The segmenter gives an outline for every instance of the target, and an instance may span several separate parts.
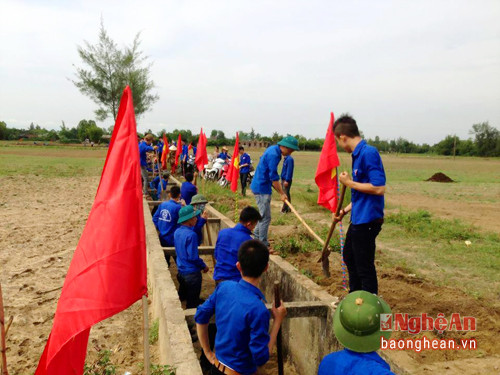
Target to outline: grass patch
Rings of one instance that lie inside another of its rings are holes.
[[[149,342],[150,344],[154,344],[158,341],[159,331],[159,320],[157,319],[153,321],[151,326],[149,328]]]

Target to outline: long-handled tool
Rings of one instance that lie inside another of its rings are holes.
[[[317,263],[322,262],[323,273],[325,277],[330,277],[329,264],[329,255],[331,251],[329,247],[329,243],[332,236],[335,228],[338,221],[334,218],[330,227],[327,238],[324,244],[321,256]],[[342,188],[339,201],[338,202],[336,211],[334,216],[338,217],[342,208],[343,201],[345,196],[346,186],[342,184]]]
[[[3,300],[2,294],[1,283],[0,286],[0,332],[1,338],[0,345],[1,355],[1,365],[2,375],[8,375],[6,355],[6,347],[5,332],[5,328]]]
[[[282,336],[281,327],[278,332],[276,344],[277,346],[278,374],[283,375],[284,373],[283,361],[282,344]],[[274,285],[275,306],[279,307],[281,306],[281,302],[279,286],[279,281],[274,281]]]
[[[310,233],[321,245],[324,245],[325,242],[319,237],[305,221],[300,215],[297,211],[288,200],[285,200],[285,202],[291,210]]]

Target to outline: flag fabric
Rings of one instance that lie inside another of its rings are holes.
[[[236,133],[236,138],[235,145],[231,161],[227,175],[227,179],[231,184],[231,191],[236,192],[238,187],[239,171],[239,135],[240,134]]]
[[[177,144],[177,149],[175,155],[175,159],[174,164],[172,167],[172,173],[175,173],[177,167],[179,163],[179,158],[182,152],[182,138],[180,133],[179,132]]]
[[[338,201],[337,192],[338,186],[337,175],[337,167],[340,165],[337,153],[335,137],[333,131],[334,115],[332,111],[330,122],[320,156],[315,177],[315,181],[319,189],[318,199],[317,203],[333,212],[336,210]]]
[[[161,157],[161,161],[162,169],[165,170],[167,169],[167,162],[166,164],[167,157],[169,152],[168,141],[164,132],[163,137],[163,142],[164,144]]]
[[[188,146],[188,150],[189,152],[192,148],[192,142],[190,142]]]
[[[203,170],[205,165],[208,164],[208,157],[206,147],[206,138],[203,132],[203,129],[201,129],[200,134],[197,145],[197,152],[195,158],[195,163],[199,172]]]
[[[147,293],[146,274],[146,251],[141,177],[135,118],[131,90],[127,85],[122,96],[115,126],[100,181],[91,211],[69,267],[55,313],[52,330],[36,370],[36,375],[67,374],[83,374],[89,334],[91,326],[127,308]]]

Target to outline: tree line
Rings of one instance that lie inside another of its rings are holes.
[[[367,139],[367,143],[372,145],[383,153],[404,153],[491,157],[500,156],[500,131],[486,122],[472,125],[470,132],[471,137],[467,139],[461,139],[453,135],[449,135],[439,142],[433,145],[425,144],[418,144],[401,137],[396,139],[388,140],[383,140],[378,137]],[[94,120],[81,120],[76,127],[67,127],[63,120],[60,130],[48,130],[32,123],[25,129],[11,128],[4,122],[0,120],[0,140],[14,140],[27,139],[35,141],[47,141],[63,143],[78,143],[83,142],[87,139],[95,143],[108,143],[113,127],[106,129],[98,127]],[[145,133],[139,134],[140,138],[148,132],[159,138],[165,134],[169,142],[177,140],[179,133],[186,143],[197,144],[199,135],[190,130],[176,129],[170,132],[165,129],[155,133],[149,129]],[[274,131],[270,137],[256,133],[252,127],[249,132],[239,131],[239,141],[255,140],[275,144],[283,137],[291,134],[280,134]],[[214,146],[233,145],[236,137],[227,137],[223,131],[213,129],[208,138],[208,146]],[[323,145],[325,138],[308,138],[300,134],[296,134],[301,150],[320,151]]]

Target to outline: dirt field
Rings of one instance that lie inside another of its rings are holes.
[[[8,348],[7,355],[10,374],[30,374],[34,372],[51,329],[53,316],[68,267],[89,213],[98,182],[98,177],[64,178],[48,179],[34,176],[26,177],[0,177],[1,192],[0,207],[0,241],[1,245],[0,262],[1,266],[0,279],[2,285],[6,317],[14,316],[14,320],[8,334],[7,341]],[[121,373],[126,370],[137,374],[137,364],[142,361],[142,308],[140,302],[123,312],[93,327],[89,341],[89,360],[92,360],[95,346],[113,351],[112,359],[119,367]]]

